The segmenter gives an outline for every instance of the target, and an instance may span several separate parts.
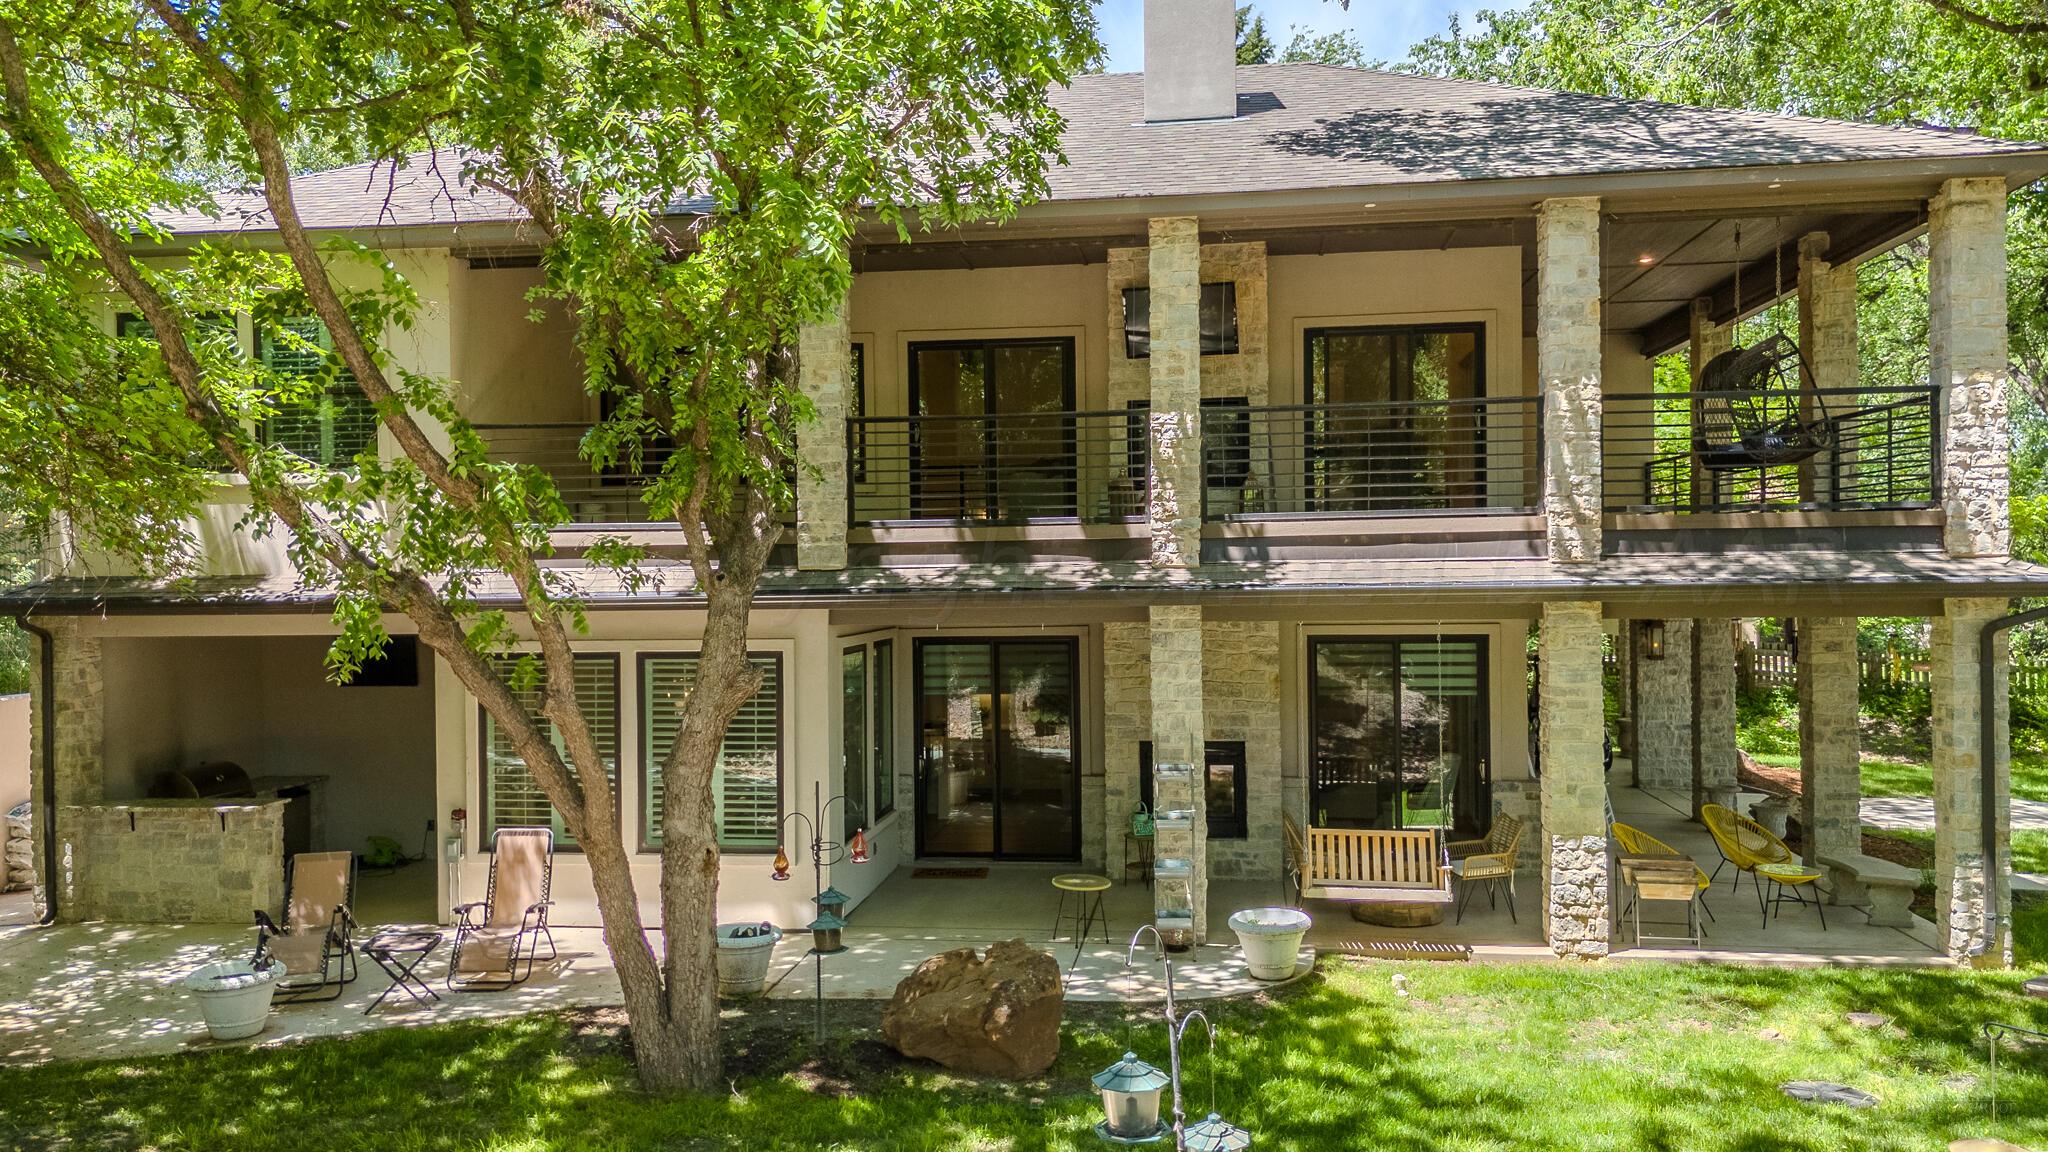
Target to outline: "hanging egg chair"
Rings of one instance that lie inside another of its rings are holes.
[[[1716,355],[1704,366],[1695,387],[1692,417],[1693,451],[1701,467],[1716,473],[1800,463],[1835,447],[1836,425],[1795,341],[1780,330],[1746,347],[1738,346]],[[1741,317],[1741,236],[1736,229],[1735,302],[1737,318]],[[1782,257],[1780,248],[1777,288],[1782,296]]]

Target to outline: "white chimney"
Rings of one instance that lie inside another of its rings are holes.
[[[1144,63],[1145,119],[1149,122],[1230,118],[1236,115],[1235,62],[1235,0],[1144,0]]]

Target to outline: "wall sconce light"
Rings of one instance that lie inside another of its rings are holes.
[[[1640,624],[1640,650],[1643,657],[1650,660],[1662,660],[1665,656],[1665,623],[1661,620],[1648,620]]]

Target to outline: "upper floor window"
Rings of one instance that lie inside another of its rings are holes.
[[[1417,326],[1320,328],[1306,332],[1306,402],[1312,404],[1397,403],[1467,400],[1485,396],[1483,326],[1475,324]]]
[[[1201,284],[1199,309],[1200,323],[1200,351],[1202,355],[1235,354],[1239,351],[1238,320],[1234,281]],[[1123,289],[1125,354],[1127,358],[1138,359],[1149,358],[1150,339],[1149,320],[1149,287],[1132,287]]]
[[[309,379],[309,394],[275,405],[260,431],[266,443],[282,447],[326,467],[344,467],[364,452],[375,448],[379,423],[374,408],[351,379],[334,371],[331,338],[323,324],[315,317],[291,317],[278,322],[276,332],[259,328],[258,343],[260,362],[272,373]]]

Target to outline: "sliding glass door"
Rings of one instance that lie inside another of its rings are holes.
[[[1076,460],[1073,418],[1075,376],[1072,338],[918,342],[909,347],[911,403],[916,422],[913,450],[913,513],[914,517],[1012,522],[1076,515]]]
[[[1074,640],[927,640],[916,645],[919,738],[917,776],[919,855],[1069,860],[1079,856],[1078,673]]]
[[[1313,638],[1311,642],[1311,818],[1319,828],[1448,828],[1462,834],[1481,835],[1489,822],[1491,804],[1488,762],[1486,639],[1478,636]]]

